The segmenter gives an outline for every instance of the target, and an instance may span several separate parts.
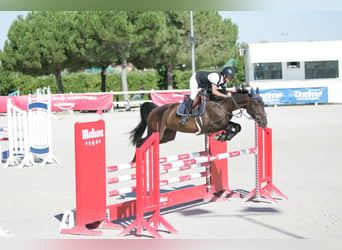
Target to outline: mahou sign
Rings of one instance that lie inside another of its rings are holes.
[[[76,194],[77,198],[76,209],[76,225],[85,225],[96,221],[100,221],[106,218],[106,185],[94,185],[93,180],[96,179],[104,180],[106,176],[105,147],[105,125],[104,120],[95,121],[95,122],[77,123],[75,125],[75,165],[80,167],[76,168],[76,176],[78,176],[76,183]],[[94,195],[83,195],[89,193]],[[99,157],[92,157],[96,155]]]

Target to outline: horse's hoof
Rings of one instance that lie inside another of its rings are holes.
[[[220,136],[219,140],[222,142],[226,141],[227,139],[227,134],[226,133],[222,133]]]
[[[231,134],[227,136],[226,140],[229,141],[235,136],[235,134]]]
[[[215,135],[214,140],[221,141],[222,141],[222,139],[225,135],[225,133],[223,132],[219,134],[217,134]]]

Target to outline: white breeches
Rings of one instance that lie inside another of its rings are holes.
[[[196,79],[195,74],[193,74],[190,79],[190,90],[191,92],[190,97],[193,101],[195,99],[197,94],[198,84]]]

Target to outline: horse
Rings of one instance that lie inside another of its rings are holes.
[[[184,125],[180,124],[180,116],[176,113],[179,103],[171,103],[159,106],[150,102],[143,103],[140,109],[141,122],[130,132],[130,139],[132,144],[136,147],[140,147],[149,136],[155,132],[159,132],[160,144],[174,140],[177,132],[194,133],[197,135],[206,134],[211,134],[216,132],[223,131],[222,133],[215,136],[215,139],[222,141],[231,140],[235,135],[241,131],[241,126],[237,123],[231,122],[233,115],[233,111],[246,109],[247,113],[257,122],[260,127],[265,128],[267,125],[267,115],[264,109],[264,104],[258,88],[254,91],[252,88],[249,93],[246,89],[242,88],[232,93],[231,97],[219,99],[215,101],[211,100],[207,101],[204,113],[201,117],[189,117],[189,121]],[[147,133],[146,137],[142,138],[145,131],[147,126]]]

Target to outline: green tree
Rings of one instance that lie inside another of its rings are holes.
[[[118,52],[121,56],[122,60],[122,84],[127,86],[127,77],[126,64],[128,59],[130,61],[139,68],[152,67],[160,56],[161,50],[166,38],[166,24],[163,12],[132,11],[128,13],[128,22],[132,27],[132,32],[128,39],[121,44],[117,44]]]
[[[106,71],[109,65],[118,60],[118,55],[117,55],[114,41],[116,38],[118,32],[129,33],[127,30],[128,26],[121,25],[123,20],[128,19],[124,12],[82,11],[74,13],[74,20],[73,24],[74,30],[73,48],[70,53],[77,56],[70,56],[74,62],[70,65],[74,65],[76,69],[80,70],[80,64],[85,67],[97,67],[101,68],[101,91],[106,92]]]
[[[7,95],[11,92],[15,91],[17,89],[14,83],[15,83],[15,74],[12,72],[11,72],[4,70],[2,66],[0,66],[0,95]]]
[[[236,42],[238,38],[238,29],[237,25],[233,24],[230,19],[224,19],[216,12],[195,12],[194,19],[195,38],[196,42],[195,50],[196,56],[196,68],[212,67],[221,69],[224,64],[230,59],[237,59],[238,53]]]
[[[163,12],[149,12],[136,11],[132,12],[129,12],[129,22],[133,25],[132,36],[133,39],[130,47],[130,51],[128,55],[128,59],[133,62],[136,67],[141,69],[146,68],[154,67],[156,61],[160,56],[163,46],[165,42],[168,31],[166,24],[165,16]]]
[[[206,12],[194,12],[194,25],[195,47],[195,63],[196,69],[202,69],[206,68],[221,69],[225,62],[231,58],[235,58],[239,55],[236,45],[238,30],[236,25],[232,23],[230,19],[224,19],[216,12],[204,11]],[[158,70],[164,77],[164,88],[173,89],[173,80],[174,79],[173,72],[175,68],[187,70],[191,68],[191,54],[190,31],[190,17],[188,12],[165,12],[168,29],[168,35],[160,58],[157,65]]]
[[[68,56],[69,44],[71,35],[68,23],[71,22],[69,12],[57,12],[30,12],[25,18],[19,17],[11,26],[8,32],[8,41],[5,42],[4,49],[1,57],[4,68],[9,70],[21,72],[28,75],[35,76],[54,74],[55,76],[59,94],[64,92],[61,74],[63,69],[68,68]]]
[[[127,12],[121,11],[117,12],[111,11],[92,12],[77,12],[75,16],[75,32],[80,33],[75,37],[79,39],[73,44],[76,48],[72,51],[78,51],[78,56],[73,57],[89,66],[101,68],[101,91],[106,91],[106,70],[108,66],[114,62],[118,63],[122,65],[122,91],[128,91],[127,76],[127,62],[129,61],[139,68],[145,68],[153,65],[160,51],[166,29],[164,19],[162,12],[140,12],[135,11]],[[129,99],[126,94],[125,99]]]
[[[189,65],[191,62],[190,47],[189,22],[188,18],[189,18],[188,12],[180,12],[168,11],[164,13],[166,20],[166,24],[168,29],[167,34],[166,40],[161,51],[160,57],[156,63],[156,66],[160,75],[162,76],[162,80],[160,84],[161,88],[173,89],[174,86],[173,77],[174,68],[181,67],[184,65]]]

